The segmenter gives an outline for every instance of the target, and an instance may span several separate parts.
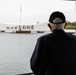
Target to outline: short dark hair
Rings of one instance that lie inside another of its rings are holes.
[[[49,21],[49,22],[55,24],[59,24],[67,22],[66,21],[66,19],[63,13],[58,11],[53,12],[50,16]],[[55,23],[52,21],[56,18],[59,18],[63,21],[61,22]]]

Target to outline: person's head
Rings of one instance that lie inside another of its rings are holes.
[[[65,16],[62,12],[56,11],[52,13],[49,18],[49,22],[48,25],[52,31],[55,29],[61,29],[65,28],[66,24],[66,20]]]

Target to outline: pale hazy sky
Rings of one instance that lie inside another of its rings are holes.
[[[20,6],[22,6],[21,21],[22,24],[36,24],[38,22],[42,23],[47,22],[48,22],[49,17],[52,12],[55,11],[60,11],[64,13],[68,21],[73,21],[71,22],[76,21],[76,13],[75,8],[76,10],[75,5],[75,1],[71,1],[57,0],[0,0],[0,23],[13,24],[20,24]]]

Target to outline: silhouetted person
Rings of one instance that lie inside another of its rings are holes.
[[[76,75],[76,39],[73,37],[75,36],[67,33],[63,30],[66,25],[66,19],[63,13],[58,11],[54,12],[53,12],[50,17],[49,20],[48,26],[49,25],[52,32],[52,33],[45,35],[42,36],[38,38],[37,43],[35,47],[34,51],[30,60],[30,63],[31,69],[35,75]]]

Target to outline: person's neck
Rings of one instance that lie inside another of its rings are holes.
[[[52,29],[55,30],[63,30],[63,28],[54,28],[56,29]]]
[[[56,26],[54,29],[60,30],[65,28],[61,27]]]

